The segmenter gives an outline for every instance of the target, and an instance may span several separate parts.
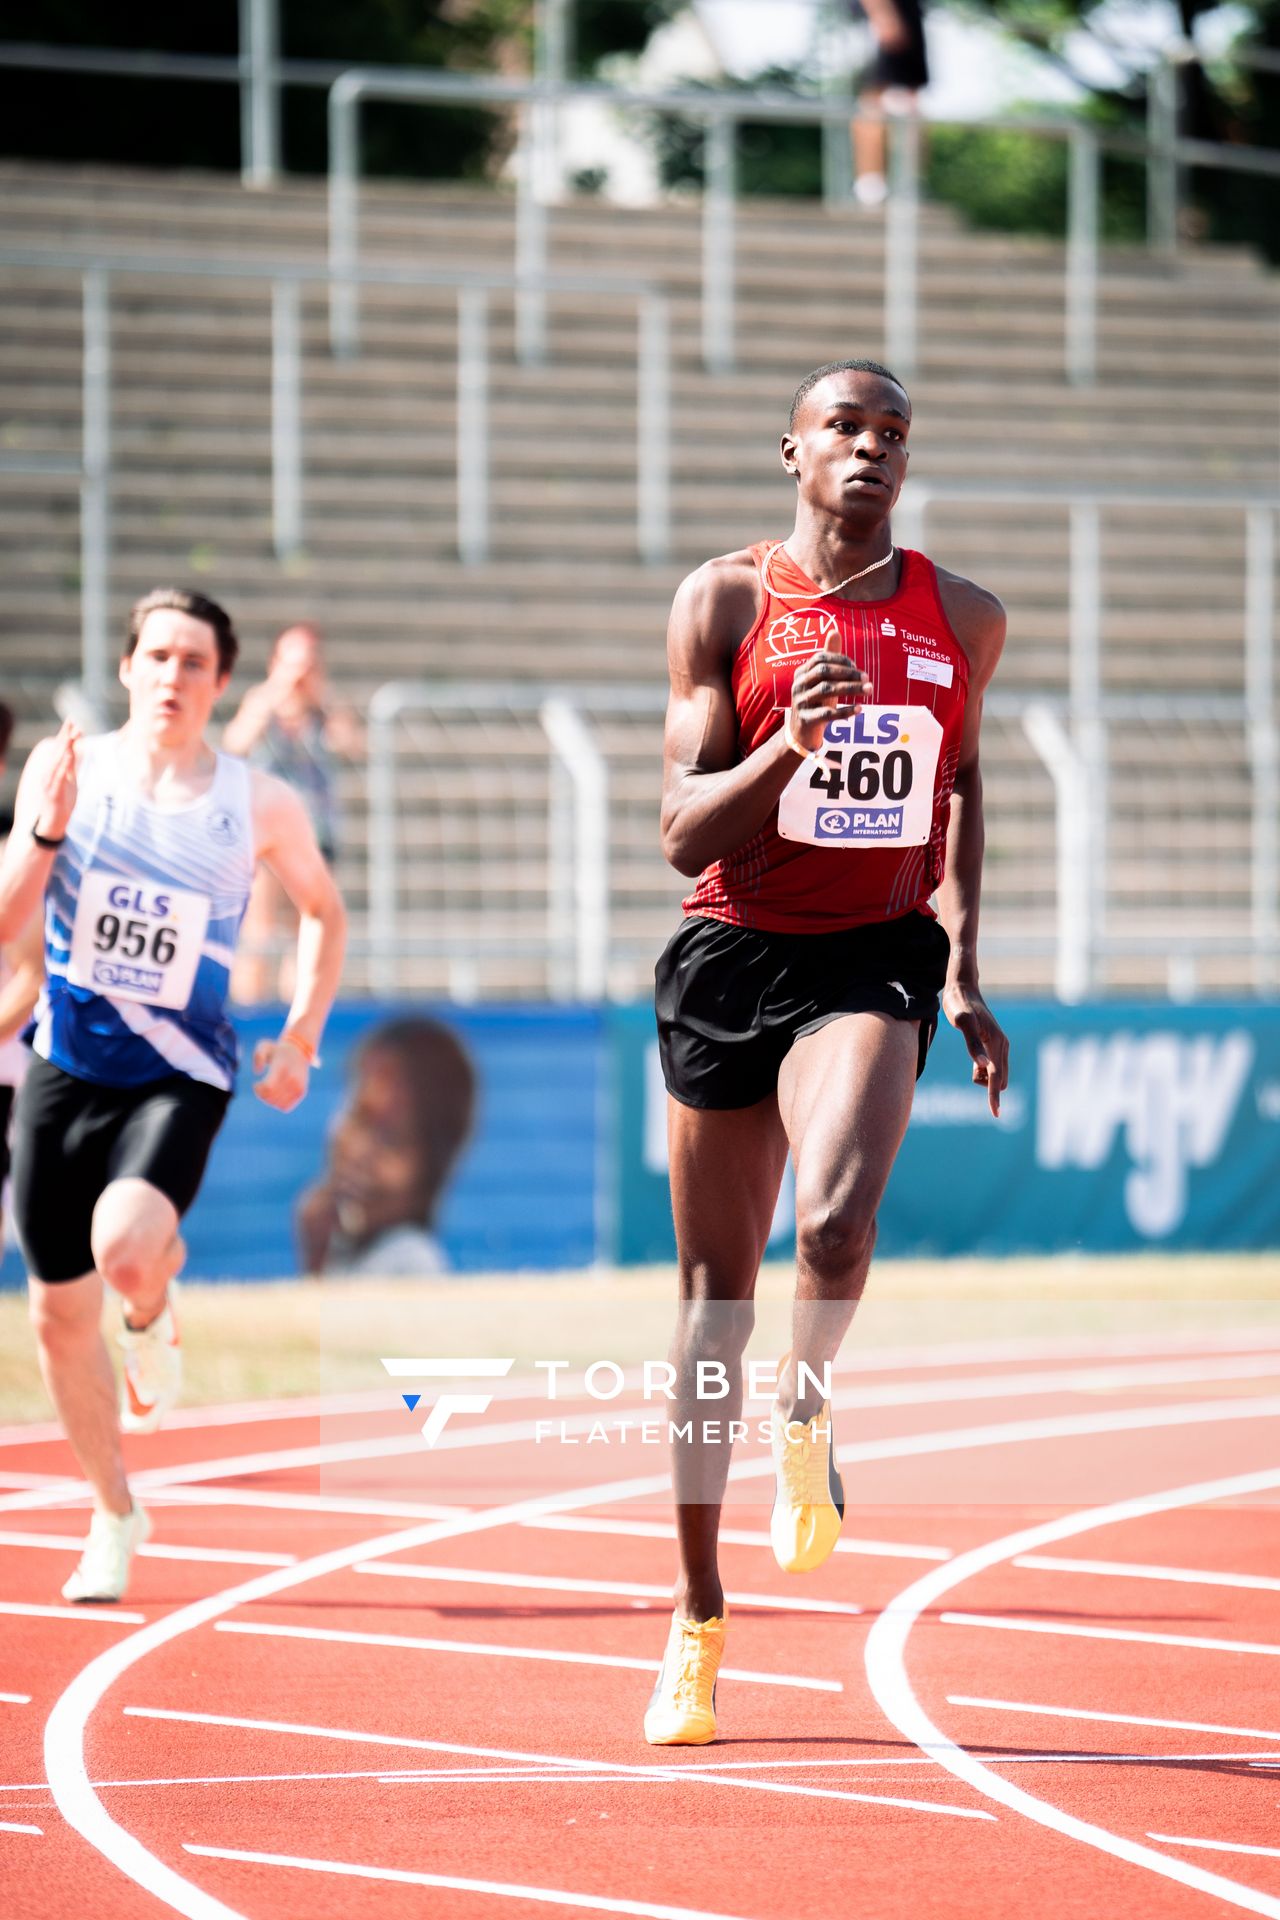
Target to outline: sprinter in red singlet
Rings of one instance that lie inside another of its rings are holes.
[[[657,964],[656,1008],[669,1107],[670,1178],[679,1253],[681,1308],[675,1341],[677,1429],[691,1421],[693,1440],[674,1445],[680,1571],[666,1655],[644,1722],[652,1744],[701,1744],[715,1738],[715,1683],[726,1635],[716,1544],[755,1284],[789,1152],[796,1168],[797,1283],[790,1353],[780,1365],[771,1428],[776,1485],[770,1540],[780,1566],[802,1573],[832,1552],[845,1510],[822,1381],[853,1315],[867,1276],[879,1207],[941,1009],[963,1036],[994,1115],[1007,1080],[1008,1043],[979,991],[976,949],[983,829],[979,744],[982,698],[1004,646],[1005,612],[992,594],[893,544],[889,519],[907,470],[910,403],[899,381],[878,363],[858,359],[821,366],[799,386],[780,453],[799,495],[792,535],[708,561],[680,586],[671,615],[662,838],[667,859],[695,882],[682,923]],[[697,1398],[697,1362],[721,1362],[732,1386],[726,1399]],[[718,1440],[705,1439],[708,1415],[719,1421]]]

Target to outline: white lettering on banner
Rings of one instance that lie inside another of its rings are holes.
[[[1154,1240],[1175,1231],[1185,1217],[1188,1201],[1188,1169],[1209,1167],[1220,1154],[1254,1060],[1254,1041],[1246,1031],[1234,1030],[1219,1037],[1159,1031],[1143,1035],[1121,1032],[1108,1036],[1050,1037],[1039,1048],[1036,1159],[1042,1168],[1096,1170],[1105,1164],[1120,1133],[1133,1166],[1124,1183],[1125,1212],[1137,1232]]]

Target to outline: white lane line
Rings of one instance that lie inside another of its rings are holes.
[[[362,1391],[346,1394],[301,1396],[259,1401],[174,1408],[165,1415],[164,1430],[216,1428],[300,1418],[349,1415],[388,1410],[387,1392]],[[0,1428],[0,1447],[55,1443],[65,1438],[61,1425],[53,1421],[12,1424]]]
[[[666,1474],[569,1489],[451,1520],[428,1522],[318,1554],[292,1568],[273,1570],[174,1610],[84,1666],[59,1697],[45,1724],[44,1761],[58,1807],[65,1820],[120,1871],[190,1920],[245,1920],[242,1916],[159,1859],[137,1838],[110,1816],[89,1781],[83,1744],[88,1720],[106,1689],[136,1662],[163,1645],[235,1608],[339,1570],[371,1555],[400,1552],[466,1533],[485,1531],[542,1512],[660,1494],[669,1483]]]
[[[1185,1730],[1275,1741],[1280,1741],[1280,1731],[1242,1727],[1233,1725],[1117,1713],[963,1695],[947,1695],[949,1704],[984,1709],[1137,1726],[1147,1726],[1171,1730]]]
[[[542,1591],[654,1599],[672,1603],[671,1585],[596,1580],[566,1576],[538,1575],[422,1564],[369,1561],[357,1563],[353,1570],[357,1574],[399,1577],[519,1591]],[[746,1608],[767,1608],[787,1612],[848,1616],[860,1615],[864,1610],[856,1604],[735,1591],[724,1594],[730,1604]]]
[[[138,1490],[303,1468],[399,1457],[422,1450],[421,1434],[413,1433],[252,1453],[172,1467],[151,1468],[132,1476]],[[837,1411],[882,1406],[941,1405],[951,1401],[1039,1397],[1051,1391],[1074,1391],[1084,1376],[1080,1368],[1062,1368],[1014,1375],[986,1375],[944,1385],[904,1383],[883,1388],[849,1387],[832,1394],[832,1405]],[[1173,1362],[1094,1369],[1087,1375],[1091,1392],[1236,1378],[1271,1377],[1280,1366],[1247,1355],[1215,1363]],[[1166,1425],[1189,1419],[1266,1417],[1280,1411],[1280,1396],[1240,1402],[1191,1402],[1191,1407],[1135,1408],[1087,1418],[1099,1419],[1096,1431],[1122,1431],[1142,1422],[1149,1413],[1158,1412]],[[438,1437],[434,1451],[516,1444],[537,1439],[538,1420],[517,1420],[490,1424],[462,1423]],[[86,1482],[68,1481],[63,1495],[53,1488],[0,1496],[0,1512],[56,1504],[86,1492]],[[602,1407],[563,1420],[565,1434],[585,1434],[597,1426],[614,1427],[622,1419],[634,1424],[635,1414],[622,1411],[602,1419]],[[839,1446],[840,1461],[903,1456],[900,1439]],[[773,1471],[768,1455],[740,1464],[749,1475]],[[1022,1422],[1026,1439],[1047,1434],[1045,1421]],[[930,1451],[931,1434],[919,1434],[911,1451]],[[1008,1435],[1007,1423],[1002,1423],[1001,1444]],[[981,1435],[992,1429],[974,1428],[972,1434]]]
[[[1280,1858],[1280,1847],[1274,1847],[1168,1835],[1148,1832],[1147,1838],[1168,1844],[1240,1854]]]
[[[923,1612],[970,1578],[1019,1555],[1104,1526],[1280,1486],[1280,1469],[1270,1469],[1145,1495],[1080,1512],[985,1543],[922,1575],[876,1619],[868,1636],[864,1656],[871,1691],[892,1725],[978,1792],[1045,1827],[1246,1910],[1280,1920],[1280,1900],[1071,1815],[1007,1779],[943,1734],[922,1708],[908,1678],[905,1660],[907,1640]]]
[[[1094,1576],[1142,1579],[1276,1592],[1280,1592],[1280,1578],[1257,1575],[1206,1571],[1151,1564],[1032,1555],[1018,1556],[1013,1563],[1017,1567],[1059,1572],[1076,1572]]]
[[[147,1616],[141,1613],[121,1610],[113,1604],[101,1606],[78,1604],[63,1606],[48,1604],[0,1602],[0,1615],[24,1616],[73,1620],[107,1621],[119,1625],[140,1625],[146,1622]]]
[[[1038,1360],[1137,1359],[1159,1355],[1273,1351],[1280,1357],[1274,1321],[1221,1334],[1172,1333],[1141,1338],[1100,1335],[1060,1340],[1048,1337],[960,1342],[915,1348],[905,1344],[860,1352],[855,1348],[836,1360],[834,1372],[844,1377],[855,1371],[924,1368]]]
[[[580,1910],[639,1916],[649,1920],[733,1920],[730,1916],[697,1909],[532,1886],[525,1884],[473,1879],[392,1868],[184,1843],[184,1850],[198,1856],[323,1873],[396,1884],[461,1890]]]
[[[628,1520],[612,1521],[601,1518],[563,1515],[522,1523],[529,1529],[593,1535],[672,1540],[678,1536],[673,1523]],[[846,1554],[941,1561],[951,1558],[951,1548],[847,1537],[842,1536],[836,1541],[835,1552]],[[758,1548],[771,1546],[768,1531],[721,1527],[717,1536],[720,1543]]]
[[[148,1719],[296,1734],[301,1736],[515,1762],[572,1772],[584,1778],[607,1770],[611,1778],[693,1780],[701,1784],[779,1795],[894,1806],[963,1818],[994,1819],[986,1810],[965,1808],[932,1801],[738,1777],[715,1769],[714,1762],[701,1766],[618,1763],[492,1748],[279,1721],[270,1721],[174,1710],[126,1707],[125,1714]]]
[[[219,1632],[438,1653],[519,1659],[657,1673],[662,1661],[628,1656],[591,1654],[545,1648],[346,1630],[236,1621],[218,1621],[214,1629]],[[721,1676],[739,1681],[827,1693],[840,1693],[844,1689],[840,1681],[721,1667]]]
[[[1226,1639],[1162,1633],[1134,1629],[1124,1630],[1060,1622],[1047,1622],[960,1612],[945,1612],[940,1616],[943,1624],[1104,1640],[1280,1657],[1280,1645]]]
[[[88,1720],[105,1691],[121,1674],[158,1647],[236,1607],[350,1566],[353,1562],[577,1508],[606,1506],[620,1500],[670,1494],[669,1474],[563,1491],[447,1521],[428,1523],[313,1556],[296,1567],[269,1572],[178,1609],[86,1664],[55,1703],[45,1727],[45,1760],[60,1812],[68,1824],[126,1875],[192,1920],[244,1920],[167,1866],[109,1816],[89,1782],[83,1749]],[[1280,1398],[1248,1401],[1198,1402],[1008,1422],[904,1436],[841,1449],[841,1460],[902,1458],[1052,1438],[1280,1416]],[[772,1473],[772,1460],[767,1456],[731,1467],[731,1477],[743,1479]],[[1017,1537],[1013,1552],[1034,1548],[1062,1535]],[[170,1478],[184,1484],[190,1474],[176,1469]]]
[[[322,1514],[427,1519],[449,1518],[472,1510],[463,1505],[415,1501],[400,1501],[352,1496],[337,1497],[291,1491],[287,1493],[248,1489],[177,1485],[155,1492],[148,1501],[148,1508],[194,1505],[254,1508]]]
[[[0,1832],[17,1833],[39,1836],[43,1835],[43,1829],[38,1826],[29,1824],[0,1821]]]
[[[206,1547],[182,1547],[158,1543],[141,1545],[136,1551],[139,1556],[171,1561],[254,1566],[284,1566],[296,1564],[298,1556],[254,1551],[236,1551]],[[35,1548],[81,1552],[86,1544],[82,1536],[19,1532],[0,1530],[0,1546]]]
[[[1260,1360],[1259,1348],[1274,1340],[1274,1328],[1266,1325],[1221,1336],[1174,1334],[1140,1341],[1102,1336],[1080,1340],[1031,1339],[980,1341],[864,1349],[837,1360],[834,1373],[843,1382],[868,1373],[941,1369],[991,1363],[1144,1360],[1156,1355],[1182,1355],[1202,1361],[1207,1353],[1236,1354]],[[175,1409],[165,1416],[165,1430],[212,1428],[304,1417],[353,1415],[387,1410],[388,1394],[382,1390],[228,1403]],[[43,1421],[0,1425],[0,1447],[59,1442],[65,1438],[59,1422]],[[540,1398],[543,1386],[522,1375],[496,1386],[495,1397],[530,1391],[535,1385]],[[626,1382],[637,1385],[643,1377],[638,1370],[626,1370]],[[1280,1371],[1280,1349],[1273,1349],[1277,1375]],[[0,1472],[0,1485],[9,1481],[8,1472]],[[14,1484],[27,1484],[21,1476]]]
[[[7,1692],[0,1692],[0,1703],[18,1705],[31,1703],[32,1695]]]

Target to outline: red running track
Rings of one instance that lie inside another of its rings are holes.
[[[853,1355],[836,1391],[838,1445],[851,1504],[839,1553],[806,1580],[779,1573],[764,1537],[772,1485],[758,1444],[740,1449],[722,1559],[732,1615],[714,1748],[654,1751],[639,1726],[664,1637],[673,1554],[661,1450],[592,1422],[640,1413],[637,1401],[546,1403],[518,1381],[427,1450],[392,1387],[383,1400],[186,1412],[167,1433],[130,1443],[130,1465],[157,1526],[121,1608],[65,1608],[58,1596],[85,1524],[85,1494],[55,1433],[41,1427],[0,1432],[0,1904],[9,1920],[134,1917],[498,1920],[625,1913],[667,1920],[792,1920],[851,1911],[880,1920],[992,1920],[1034,1914],[1147,1920],[1280,1911],[1280,1347],[1263,1337],[1213,1344],[1045,1344]],[[570,1430],[534,1436],[549,1411]]]

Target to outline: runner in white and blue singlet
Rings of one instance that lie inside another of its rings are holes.
[[[178,1227],[195,1194],[234,1085],[238,1053],[226,1006],[232,958],[257,861],[271,869],[300,914],[296,992],[283,1033],[255,1050],[256,1094],[284,1112],[301,1100],[342,968],[344,908],[300,801],[284,783],[208,747],[204,735],[215,703],[228,684],[239,646],[228,614],[204,595],[162,588],[134,606],[120,674],[131,704],[124,728],[86,741],[71,723],[32,752],[18,789],[14,828],[0,870],[0,942],[44,904],[46,988],[38,1005],[31,1066],[16,1106],[12,1181],[14,1218],[27,1265],[42,1372],[74,1452],[95,1493],[95,1509],[85,1553],[62,1592],[71,1600],[119,1599],[133,1554],[150,1527],[125,1478],[119,1431],[151,1432],[180,1390],[180,1353],[170,1288],[186,1254]],[[113,1374],[100,1331],[104,1284],[123,1300],[124,1393],[117,1418]]]

